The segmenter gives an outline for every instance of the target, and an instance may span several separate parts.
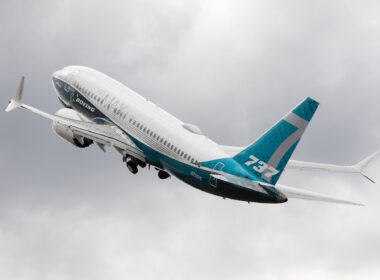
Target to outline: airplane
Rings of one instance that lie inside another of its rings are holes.
[[[54,115],[22,103],[24,76],[21,80],[15,96],[9,102],[6,113],[20,107],[26,109],[52,121],[52,129],[56,134],[77,147],[84,148],[95,143],[104,152],[106,146],[112,147],[118,151],[130,172],[136,174],[141,167],[152,166],[157,170],[159,179],[165,179],[173,176],[190,185],[205,192],[226,198],[248,202],[267,203],[283,203],[293,198],[357,205],[362,204],[298,188],[276,184],[285,169],[319,170],[349,173],[359,173],[372,182],[375,181],[364,173],[365,167],[379,154],[380,150],[353,166],[345,166],[308,162],[289,160],[319,105],[318,102],[309,97],[301,102],[268,130],[249,145],[242,147],[236,147],[220,145],[205,136],[196,125],[183,122],[153,103],[107,75],[88,67],[80,66],[68,66],[52,74],[52,83],[58,98],[63,106]]]

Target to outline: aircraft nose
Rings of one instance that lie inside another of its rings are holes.
[[[52,75],[53,78],[60,78],[58,77],[62,76],[62,70],[57,70],[59,71],[55,71]]]
[[[277,202],[279,203],[283,203],[288,201],[288,198],[283,194],[279,194],[277,197]]]

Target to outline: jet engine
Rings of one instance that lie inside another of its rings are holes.
[[[53,131],[59,136],[74,145],[81,148],[87,147],[93,143],[94,142],[90,139],[79,136],[75,136],[71,129],[68,126],[56,121],[53,121],[52,126]],[[76,120],[83,120],[76,111],[73,110],[68,108],[62,108],[55,113],[55,115],[59,116]]]

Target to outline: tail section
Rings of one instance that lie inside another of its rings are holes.
[[[288,161],[296,147],[308,124],[320,103],[310,98],[307,98],[297,106],[270,129],[252,144],[234,156],[234,160],[250,173],[263,180],[272,184],[276,184]]]

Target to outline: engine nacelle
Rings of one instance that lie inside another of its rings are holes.
[[[94,142],[90,139],[84,138],[80,138],[80,140],[75,137],[71,129],[67,126],[56,121],[53,121],[52,126],[53,131],[59,136],[74,145],[82,148],[87,147],[93,143]],[[77,120],[81,120],[80,116],[74,110],[66,108],[62,108],[56,112],[56,115],[63,117],[72,119]]]
[[[81,121],[85,119],[79,115],[78,112],[72,109],[66,108],[61,108],[54,114],[58,116],[67,118]]]

